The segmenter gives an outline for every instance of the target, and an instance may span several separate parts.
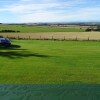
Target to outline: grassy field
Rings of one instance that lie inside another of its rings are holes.
[[[1,47],[0,50],[0,83],[11,84],[58,84],[77,83],[83,83],[100,84],[100,42],[92,42],[72,41],[67,41],[69,42],[61,41],[49,41],[31,40],[13,40],[12,42],[14,45],[10,48],[5,48]]]
[[[31,33],[38,32],[84,32],[85,30],[86,29],[74,28],[65,28],[55,27],[41,26],[35,26],[21,25],[0,25],[0,30],[18,30],[22,33],[29,33],[33,32]]]

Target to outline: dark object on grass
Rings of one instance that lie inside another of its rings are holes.
[[[21,32],[18,30],[0,30],[0,33],[10,33],[13,32],[11,33],[16,32]]]
[[[2,46],[6,46],[7,47],[11,46],[11,43],[9,39],[7,38],[0,38],[0,45]]]

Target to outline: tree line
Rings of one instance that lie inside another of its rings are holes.
[[[86,32],[93,31],[100,31],[100,26],[99,24],[96,28],[92,27],[88,28],[85,30]]]
[[[0,30],[0,33],[5,33],[16,32],[21,32],[18,30],[14,31],[16,30]]]

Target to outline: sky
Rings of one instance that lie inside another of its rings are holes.
[[[100,0],[0,0],[0,23],[30,23],[47,22],[89,22],[91,21],[96,22],[100,22]]]

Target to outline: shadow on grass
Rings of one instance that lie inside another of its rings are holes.
[[[44,55],[36,53],[32,53],[26,50],[29,50],[27,49],[22,49],[20,45],[16,45],[12,44],[12,45],[8,47],[4,46],[0,46],[0,51],[1,49],[0,53],[0,57],[5,57],[13,59],[21,58],[30,57],[36,57],[45,58],[50,57],[48,55]]]
[[[0,50],[28,50],[26,49],[21,49],[21,47],[22,46],[13,44],[10,46],[4,46],[0,45]]]
[[[22,46],[13,44],[9,47],[13,49],[14,48],[22,48],[20,47]]]
[[[32,57],[37,57],[44,58],[48,58],[49,56],[36,53],[31,53],[27,51],[23,51],[25,50],[21,51],[0,51],[0,55],[1,57],[5,57],[13,59],[21,58]]]

